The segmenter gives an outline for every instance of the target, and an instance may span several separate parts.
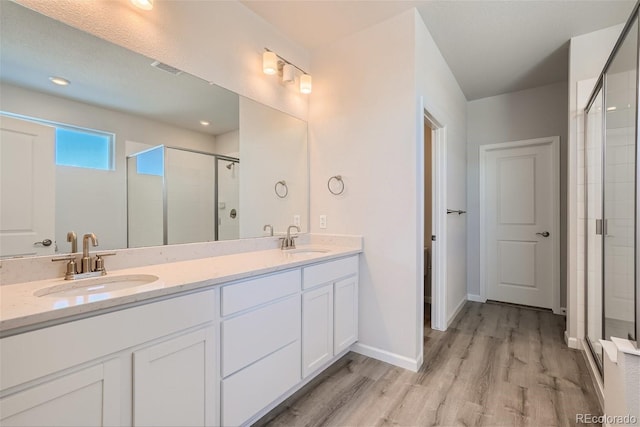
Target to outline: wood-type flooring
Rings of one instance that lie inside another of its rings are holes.
[[[570,349],[564,343],[565,318],[545,311],[501,304],[468,302],[446,332],[441,332],[425,327],[424,346],[424,364],[417,373],[350,352],[331,367],[260,420],[254,425],[263,426],[528,426],[535,427],[576,425],[576,413],[602,414],[583,355],[579,351]]]

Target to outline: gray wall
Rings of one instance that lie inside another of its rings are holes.
[[[479,147],[483,145],[552,136],[560,136],[560,207],[561,222],[560,226],[561,278],[561,307],[566,307],[566,260],[567,248],[566,239],[567,149],[568,97],[568,86],[566,81],[536,88],[470,101],[467,105],[467,133],[468,137],[467,156],[467,225],[468,229],[467,252],[467,286],[469,294],[480,295],[480,262],[479,253],[480,249],[479,190]]]

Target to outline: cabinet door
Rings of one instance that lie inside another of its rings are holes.
[[[114,359],[68,374],[8,396],[0,400],[0,411],[1,417],[0,426],[82,426],[112,426],[120,424],[120,367],[119,360]]]
[[[358,279],[356,275],[336,282],[334,288],[334,356],[347,348],[352,344],[357,341],[358,325]]]
[[[218,424],[214,412],[216,407],[214,389],[215,378],[214,331],[213,325],[133,352],[133,425],[138,426],[201,426]]]
[[[333,284],[329,284],[317,289],[303,293],[303,333],[302,337],[303,343],[303,376],[306,377],[326,362],[333,357]]]

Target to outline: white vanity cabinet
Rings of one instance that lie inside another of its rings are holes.
[[[304,377],[308,376],[324,365],[334,357],[350,347],[357,339],[358,321],[358,255],[303,268],[303,333],[302,337],[303,351],[302,367]]]
[[[301,315],[300,301],[301,279],[300,268],[224,286],[221,290],[221,372],[221,425],[242,425],[298,383],[301,379],[300,361],[301,355],[300,337]]]
[[[3,338],[0,342],[0,426],[109,426],[124,425],[147,426],[174,425],[217,425],[216,356],[214,349],[215,292],[211,290],[177,297]]]

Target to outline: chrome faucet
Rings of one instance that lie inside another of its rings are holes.
[[[67,234],[67,242],[71,242],[71,253],[76,253],[77,251],[77,236],[75,232],[70,230]]]
[[[89,252],[89,239],[94,247],[98,246],[98,239],[94,233],[88,233],[83,236],[83,255],[81,261],[81,273],[93,272],[92,263],[92,259]]]
[[[263,228],[263,231],[267,231],[268,228],[270,231],[270,235],[272,238],[274,234],[273,230],[273,226],[269,224],[265,224]]]
[[[284,250],[295,249],[295,241],[294,239],[298,237],[297,235],[291,236],[291,229],[294,228],[299,232],[301,231],[299,227],[295,225],[290,225],[287,229],[287,236],[284,238],[280,238],[281,244],[281,249]]]
[[[83,236],[83,255],[80,262],[80,271],[77,270],[76,258],[74,254],[77,250],[76,235],[74,232],[69,232],[66,239],[72,243],[72,254],[58,258],[53,258],[52,261],[68,261],[65,276],[65,280],[72,280],[104,275],[106,271],[103,258],[107,256],[117,255],[115,252],[96,254],[95,269],[93,259],[89,252],[89,241],[94,247],[98,246],[98,239],[94,233],[88,233]]]

